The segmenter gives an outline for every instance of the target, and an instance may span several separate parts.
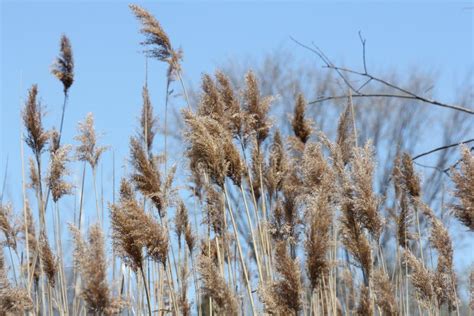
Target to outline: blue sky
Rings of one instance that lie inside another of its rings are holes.
[[[305,43],[315,42],[337,61],[356,68],[361,66],[361,50],[358,34],[359,29],[367,40],[367,58],[369,70],[396,70],[402,73],[414,68],[433,71],[438,75],[437,98],[447,102],[453,101],[456,89],[474,69],[473,49],[474,13],[473,2],[336,2],[161,2],[149,1],[139,3],[152,12],[162,24],[175,47],[181,47],[184,52],[183,68],[186,82],[197,83],[202,72],[213,72],[216,66],[230,59],[259,58],[270,52],[280,49],[288,50],[296,57],[315,61],[314,67],[322,66],[314,56],[290,40],[291,36]],[[20,112],[28,88],[34,83],[38,83],[41,100],[47,111],[45,123],[48,127],[59,125],[62,100],[62,86],[50,73],[50,66],[58,52],[60,35],[64,33],[71,37],[76,67],[75,82],[70,91],[70,100],[66,114],[64,141],[72,144],[77,122],[85,117],[88,112],[94,112],[97,130],[103,132],[101,142],[114,148],[117,166],[121,166],[128,155],[128,137],[135,131],[141,104],[141,90],[144,79],[144,60],[139,43],[143,38],[138,31],[139,25],[123,1],[94,2],[88,1],[75,2],[1,1],[1,7],[0,162],[0,174],[3,179],[5,165],[8,157],[7,189],[5,199],[19,201],[21,197]],[[163,107],[166,67],[158,62],[149,61],[149,78],[152,101],[161,120]],[[104,169],[104,183],[110,183],[111,167]],[[104,155],[104,161],[110,166],[112,160],[110,151]],[[30,155],[29,149],[25,147],[25,154]],[[111,189],[105,186],[106,196]]]

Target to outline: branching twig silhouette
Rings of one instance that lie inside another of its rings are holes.
[[[399,98],[415,100],[429,104],[450,109],[464,112],[469,114],[474,115],[474,110],[457,105],[450,104],[426,97],[420,95],[412,91],[410,91],[384,79],[378,77],[367,72],[365,57],[365,44],[366,40],[359,34],[363,47],[363,54],[364,72],[357,71],[349,68],[341,67],[335,65],[320,48],[313,44],[314,48],[304,44],[291,37],[290,38],[296,43],[314,53],[318,56],[325,65],[324,67],[335,71],[344,82],[350,89],[352,93],[352,97],[380,97]],[[399,93],[381,94],[360,93],[360,90],[372,81],[377,82],[398,92]],[[355,88],[345,74],[352,74],[368,79],[359,89]],[[347,98],[349,95],[342,95],[338,96],[323,97],[307,103],[312,104],[323,102],[323,101]]]

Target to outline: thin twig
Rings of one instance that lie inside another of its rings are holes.
[[[474,142],[474,139],[470,139],[468,140],[452,144],[439,147],[435,148],[431,150],[417,155],[412,158],[413,161],[419,158],[433,153],[438,151],[448,149],[452,147],[455,147],[460,145],[465,144],[472,142]]]
[[[366,58],[366,39],[362,37],[362,34],[360,30],[359,30],[358,34],[362,45],[363,51],[363,63],[365,74],[367,74]]]
[[[315,48],[310,47],[296,40],[292,37],[290,37],[294,42],[316,54],[323,62],[326,68],[336,71],[339,76],[354,93],[353,97],[361,96],[366,97],[373,97],[377,96],[386,97],[392,97],[412,99],[437,106],[464,112],[469,114],[474,115],[474,110],[457,105],[448,104],[440,101],[421,96],[413,92],[398,86],[392,83],[368,73],[365,68],[365,72],[356,71],[348,68],[341,67],[334,65],[319,47],[315,46]],[[352,74],[375,81],[402,93],[406,94],[406,96],[394,94],[383,94],[379,95],[363,94],[353,87],[349,80],[344,74],[345,73]],[[307,103],[311,104],[324,101],[324,98]],[[336,99],[342,97],[331,97],[328,99]],[[365,50],[365,45],[362,46]],[[342,96],[345,98],[348,96]]]

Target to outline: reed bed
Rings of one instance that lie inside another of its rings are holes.
[[[5,201],[0,206],[0,228],[3,235],[3,250],[0,254],[0,314],[57,315],[246,315],[250,314],[301,315],[461,315],[461,304],[453,263],[455,256],[450,235],[437,212],[424,203],[421,182],[409,153],[400,152],[395,161],[391,178],[395,209],[387,210],[381,207],[384,198],[373,189],[375,162],[372,143],[359,144],[354,106],[350,95],[337,123],[337,137],[330,139],[306,115],[307,103],[303,94],[297,94],[289,121],[292,130],[286,136],[269,114],[274,97],[261,94],[258,76],[250,70],[242,80],[241,88],[236,88],[224,71],[203,75],[198,102],[191,103],[182,80],[182,51],[174,49],[164,29],[151,13],[135,4],[129,7],[141,23],[146,57],[168,64],[167,91],[173,81],[179,80],[186,107],[181,113],[184,124],[183,136],[186,162],[183,179],[176,179],[176,166],[168,166],[166,117],[164,132],[164,153],[155,152],[155,136],[159,133],[147,81],[142,90],[143,104],[137,133],[129,139],[129,169],[122,177],[116,199],[109,201],[105,210],[101,205],[96,184],[97,168],[107,147],[99,145],[92,112],[79,124],[75,146],[60,143],[69,92],[74,82],[73,49],[67,36],[61,38],[59,56],[51,72],[63,84],[64,100],[59,131],[44,126],[38,86],[34,84],[28,91],[22,114],[24,126],[21,143],[26,145],[25,156],[31,157],[24,181],[22,210],[15,210]],[[461,160],[452,170],[454,204],[450,205],[451,214],[471,231],[474,227],[474,157],[467,146],[461,146]],[[80,206],[74,222],[68,223],[61,219],[63,196],[76,193]],[[95,194],[95,213],[83,211],[84,184],[92,181]],[[70,164],[82,164],[82,178],[78,188],[69,183]],[[65,224],[70,228],[65,232],[74,242],[72,257],[67,257],[61,240]],[[392,240],[391,247],[382,246],[381,237]],[[387,250],[396,253],[395,260],[387,261]],[[26,189],[34,194],[35,201],[26,200]],[[429,231],[419,229],[421,220],[428,223]],[[92,179],[85,179],[85,168],[92,170]]]

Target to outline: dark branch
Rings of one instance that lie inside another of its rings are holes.
[[[294,42],[316,54],[322,61],[325,65],[326,68],[336,71],[339,76],[353,92],[353,97],[372,97],[376,96],[387,97],[393,97],[418,100],[422,102],[437,106],[451,109],[464,112],[469,114],[474,115],[474,110],[460,106],[444,103],[436,100],[421,96],[413,92],[398,86],[392,83],[368,73],[365,68],[365,72],[356,71],[351,69],[335,66],[319,47],[316,46],[313,48],[306,45],[290,37]],[[359,90],[371,81],[375,81],[402,93],[406,95],[388,94],[382,95],[362,94]],[[367,78],[368,82],[362,85],[360,89],[355,89],[352,85],[349,80],[344,74],[345,73],[351,74]],[[322,98],[308,103],[311,104],[321,102]],[[363,44],[363,48],[365,51],[365,39],[360,38]],[[327,100],[341,98],[339,97],[328,97]]]
[[[474,139],[471,139],[457,143],[438,147],[427,152],[422,153],[413,157],[412,159],[413,161],[419,158],[433,153],[439,151],[447,149],[458,146],[462,144],[466,144],[472,142],[474,142]]]

